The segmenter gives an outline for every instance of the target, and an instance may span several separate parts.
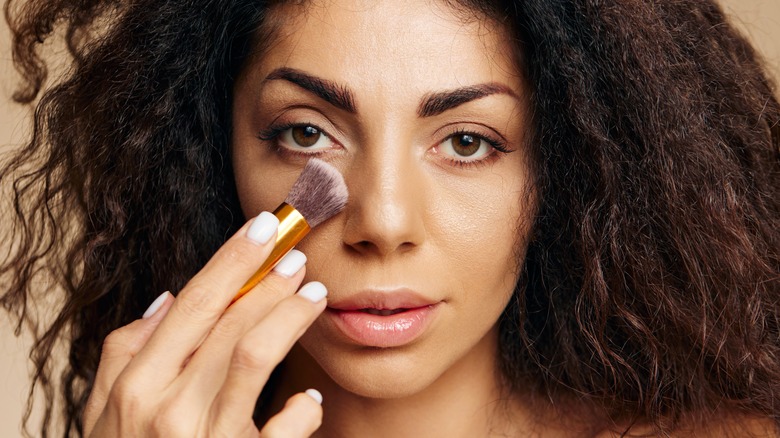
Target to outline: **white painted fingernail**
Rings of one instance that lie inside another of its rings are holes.
[[[317,403],[321,405],[323,400],[323,397],[321,393],[315,389],[307,389],[305,392],[307,395],[314,399]]]
[[[320,301],[326,297],[328,293],[326,287],[322,283],[314,281],[309,283],[305,285],[298,291],[298,295],[305,298],[314,303],[316,303]]]
[[[256,217],[247,232],[247,237],[251,240],[259,244],[266,244],[274,234],[278,228],[279,222],[278,218],[270,212],[266,212],[264,211]]]
[[[273,270],[284,277],[291,277],[301,270],[301,269],[305,264],[307,260],[306,256],[298,250],[293,249],[285,255],[276,265]]]
[[[156,298],[152,303],[147,309],[142,316],[143,319],[147,319],[153,316],[160,308],[166,300],[170,292],[166,291]]]

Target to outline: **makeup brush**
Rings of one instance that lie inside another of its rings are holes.
[[[233,299],[233,303],[260,282],[281,259],[313,228],[340,212],[347,202],[348,194],[342,175],[332,166],[321,160],[314,158],[309,160],[298,178],[293,185],[286,199],[273,213],[280,221],[278,228],[276,243],[271,253],[264,263],[239,291]]]

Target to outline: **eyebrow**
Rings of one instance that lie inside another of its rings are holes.
[[[265,79],[265,81],[276,80],[284,80],[294,84],[316,95],[327,102],[336,107],[351,113],[356,113],[356,107],[354,97],[348,88],[327,80],[313,76],[296,69],[285,67],[273,70]]]
[[[357,110],[353,93],[347,87],[325,79],[319,78],[299,70],[287,67],[283,67],[273,70],[263,81],[284,80],[294,84],[314,94],[334,106],[341,109],[354,114]],[[422,99],[417,111],[418,116],[423,118],[435,116],[461,105],[494,94],[506,94],[518,98],[512,89],[505,85],[497,83],[486,83],[476,85],[466,86],[452,90],[427,94]]]
[[[460,105],[494,94],[506,94],[516,98],[518,97],[509,87],[498,83],[488,83],[476,85],[467,86],[447,91],[428,94],[422,99],[417,112],[419,117],[429,117],[441,114]]]

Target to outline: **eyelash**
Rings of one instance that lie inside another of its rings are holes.
[[[479,133],[463,128],[458,128],[446,136],[438,145],[451,138],[461,135],[470,135],[476,137],[485,142],[495,150],[485,157],[477,160],[459,160],[448,157],[443,158],[448,162],[460,168],[465,168],[486,165],[495,161],[498,157],[495,152],[506,154],[513,152],[513,150],[509,149],[505,141],[496,137]],[[307,127],[312,127],[316,129],[331,141],[335,142],[331,136],[324,130],[314,123],[283,123],[272,125],[261,131],[258,135],[259,140],[273,142],[274,149],[277,153],[299,156],[313,156],[319,154],[294,151],[281,146],[278,142],[274,142],[284,131],[294,128]]]
[[[466,168],[486,165],[494,162],[499,156],[497,153],[507,154],[513,152],[508,147],[506,142],[502,139],[489,135],[487,135],[463,128],[458,128],[446,136],[439,144],[449,139],[457,136],[468,135],[478,138],[487,143],[494,151],[489,152],[485,157],[477,160],[459,160],[449,157],[443,159],[460,168]]]
[[[314,123],[295,123],[281,123],[270,126],[259,133],[258,138],[264,141],[271,141],[275,139],[283,132],[289,129],[301,127],[314,127],[327,137],[332,139],[330,135],[324,130]]]
[[[313,153],[301,152],[282,147],[279,143],[274,141],[285,131],[293,128],[308,127],[312,127],[316,129],[331,141],[335,142],[328,132],[317,125],[318,124],[311,123],[281,123],[269,126],[258,134],[258,139],[265,141],[269,141],[273,142],[273,147],[276,153],[291,155],[309,157],[319,155],[315,152]]]

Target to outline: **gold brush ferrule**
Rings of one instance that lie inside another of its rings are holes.
[[[276,242],[272,251],[266,260],[250,279],[246,282],[233,299],[232,303],[248,292],[261,281],[286,254],[299,242],[308,234],[311,228],[303,216],[297,210],[287,203],[283,203],[272,213],[279,219],[279,223]]]

